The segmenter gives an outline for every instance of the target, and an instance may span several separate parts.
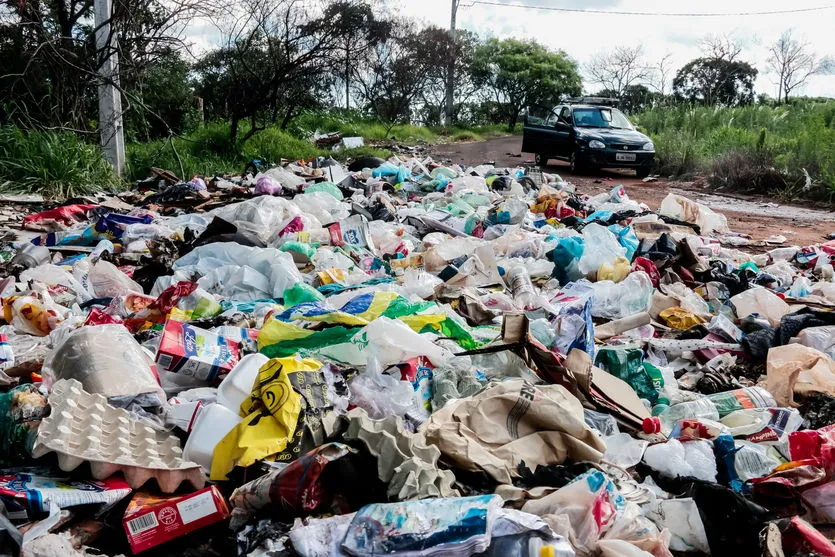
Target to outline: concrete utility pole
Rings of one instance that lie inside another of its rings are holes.
[[[100,70],[101,82],[98,88],[99,92],[99,124],[101,136],[101,143],[105,158],[109,161],[118,175],[122,175],[125,163],[125,153],[121,95],[117,86],[119,81],[119,62],[116,44],[115,33],[111,35],[111,27],[112,7],[111,0],[95,0],[94,10],[95,14],[96,38],[96,48],[104,57]]]
[[[460,0],[451,0],[450,40],[450,43],[453,48],[453,53],[449,56],[448,63],[446,84],[445,123],[448,126],[452,125],[454,109],[454,94],[455,78],[454,71],[455,65],[454,52],[454,48],[456,40],[456,23],[457,11],[459,6]]]

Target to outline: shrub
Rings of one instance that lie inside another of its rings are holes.
[[[74,197],[118,189],[122,183],[104,158],[98,144],[86,143],[75,134],[67,132],[32,131],[27,133],[12,127],[0,127],[0,191],[7,193],[39,193],[50,199]]]

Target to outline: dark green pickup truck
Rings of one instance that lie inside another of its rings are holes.
[[[652,168],[655,151],[654,143],[645,135],[635,130],[625,115],[616,108],[591,104],[574,104],[569,103],[553,108],[544,119],[526,115],[523,136],[522,152],[534,154],[538,165],[545,166],[550,158],[562,159],[570,162],[572,174],[595,168],[634,168],[637,176],[642,178],[648,176]]]

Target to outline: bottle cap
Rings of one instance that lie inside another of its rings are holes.
[[[550,545],[545,546],[541,547],[539,553],[539,557],[555,557],[556,553],[554,547]]]
[[[647,434],[659,433],[661,430],[661,423],[659,417],[648,417],[643,420],[642,425],[643,432]]]

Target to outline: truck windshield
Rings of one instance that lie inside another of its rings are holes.
[[[579,127],[600,128],[628,129],[630,130],[634,129],[626,117],[619,110],[611,108],[575,108],[573,111],[574,124]]]

